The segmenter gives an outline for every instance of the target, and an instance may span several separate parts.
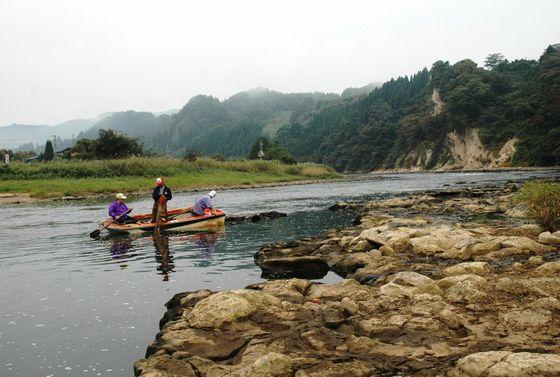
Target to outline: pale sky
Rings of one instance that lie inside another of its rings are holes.
[[[537,59],[549,44],[560,43],[560,0],[506,1],[428,1],[355,1],[351,0],[325,1],[298,0],[260,1],[231,0],[227,1],[63,0],[0,0],[0,123],[53,124],[76,118],[90,118],[107,111],[133,110],[160,111],[181,107],[195,94],[209,94],[224,99],[240,91],[260,87],[286,92],[317,91],[340,92],[347,87],[364,85],[415,72],[439,59],[454,62],[469,57],[481,65],[488,54],[501,51],[508,59],[525,58]]]

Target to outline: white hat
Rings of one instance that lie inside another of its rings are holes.
[[[214,198],[216,195],[216,191],[214,190],[211,191],[207,194],[211,197],[209,198]]]
[[[116,198],[119,199],[126,199],[126,196],[124,195],[125,194],[120,193],[116,194]]]

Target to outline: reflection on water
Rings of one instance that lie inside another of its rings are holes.
[[[170,249],[170,240],[174,243],[180,245],[183,251],[194,250],[198,259],[192,266],[203,268],[211,266],[216,248],[216,243],[220,237],[225,237],[225,230],[212,232],[200,232],[183,234],[175,233],[148,234],[141,236],[137,236],[123,235],[106,237],[106,241],[109,245],[109,251],[112,261],[116,263],[123,269],[128,267],[128,262],[134,260],[139,254],[134,252],[135,248],[135,242],[143,250],[149,253],[149,250],[145,250],[145,239],[150,238],[153,245],[153,254],[157,263],[156,269],[163,277],[163,281],[169,281],[170,274],[175,271],[174,257]]]
[[[289,213],[288,217],[275,220],[226,226],[226,233],[163,234],[159,237],[148,235],[137,237],[103,237],[98,240],[89,239],[89,234],[106,214],[106,204],[92,203],[55,203],[2,206],[2,216],[11,219],[0,227],[0,346],[0,377],[68,376],[127,376],[133,374],[132,363],[143,356],[146,347],[158,331],[158,323],[165,310],[163,304],[176,293],[201,289],[223,290],[240,288],[261,281],[261,270],[254,264],[253,255],[261,246],[272,242],[316,235],[328,229],[349,226],[353,214],[342,212],[330,212],[323,209],[339,200],[378,197],[412,191],[458,186],[460,181],[487,183],[550,175],[551,172],[508,172],[504,173],[461,173],[357,176],[355,181],[220,192],[216,204],[230,214],[243,214],[276,210]],[[177,207],[192,203],[195,194],[177,193],[170,204]],[[151,199],[129,200],[138,213],[151,211]],[[336,281],[337,277],[330,272],[322,281]]]
[[[163,274],[163,281],[169,281],[169,273],[174,271],[174,266],[169,248],[169,236],[162,234],[157,233],[151,236],[155,250],[155,257],[158,264],[157,269],[162,276]]]

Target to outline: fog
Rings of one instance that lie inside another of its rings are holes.
[[[560,42],[560,2],[556,1],[295,1],[150,1],[0,0],[0,126],[11,123],[52,124],[75,118],[91,118],[106,111],[133,110],[159,111],[182,107],[194,94],[210,94],[223,99],[237,92],[257,87],[265,87],[284,92],[316,91],[339,92],[348,87],[383,81],[400,75],[411,74],[439,60],[454,62],[468,57],[481,64],[489,53],[501,52],[509,59],[538,58],[548,44]]]

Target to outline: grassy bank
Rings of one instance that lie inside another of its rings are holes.
[[[65,196],[79,196],[95,194],[112,194],[116,192],[137,192],[146,191],[153,187],[154,177],[164,176],[169,186],[176,190],[184,190],[215,186],[221,187],[297,181],[302,180],[335,178],[339,175],[331,169],[321,165],[307,163],[303,164],[289,165],[274,161],[231,160],[219,161],[208,158],[200,158],[193,162],[176,159],[150,158],[129,158],[131,159],[92,161],[55,161],[43,164],[28,164],[16,163],[8,165],[0,165],[0,193],[29,193],[32,197],[47,198]]]

